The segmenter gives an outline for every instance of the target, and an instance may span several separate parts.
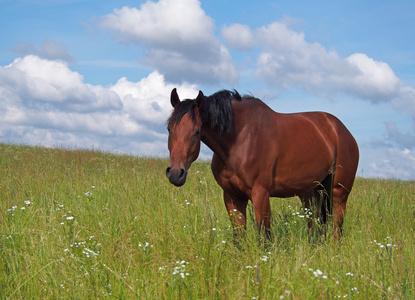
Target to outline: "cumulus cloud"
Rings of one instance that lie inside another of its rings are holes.
[[[0,142],[20,142],[50,146],[89,147],[96,146],[102,149],[151,155],[166,153],[166,142],[167,136],[164,124],[171,111],[169,96],[175,86],[184,97],[194,98],[197,93],[196,86],[185,84],[177,86],[166,83],[163,76],[155,72],[138,82],[131,82],[122,77],[116,84],[106,87],[85,83],[81,75],[71,70],[64,62],[47,60],[33,55],[27,55],[6,66],[0,66],[0,120]]]
[[[359,71],[356,75],[349,78],[343,78],[347,83],[345,90],[347,92],[349,87],[351,92],[364,98],[369,99],[375,102],[382,101],[390,101],[399,95],[400,81],[391,68],[387,63],[375,60],[362,53],[356,53],[346,58],[346,61],[351,65],[356,67]]]
[[[255,46],[259,48],[261,52],[256,59],[257,63],[255,75],[269,84],[279,89],[296,86],[308,92],[329,97],[339,93],[343,93],[369,100],[373,102],[389,101],[398,95],[401,87],[401,82],[387,63],[374,60],[363,53],[356,53],[345,58],[338,55],[334,50],[329,51],[318,43],[311,43],[306,41],[304,33],[292,30],[283,22],[276,22],[256,29],[252,29],[245,25],[237,24],[226,26],[222,29],[222,35],[227,41],[230,47],[240,50],[249,50]]]
[[[222,34],[225,39],[230,47],[239,50],[249,50],[255,46],[255,42],[254,33],[248,25],[238,24],[233,24],[229,26],[225,25],[222,29]]]
[[[123,43],[132,43],[147,48],[147,56],[142,60],[144,64],[157,70],[165,76],[168,81],[176,82],[181,81],[215,83],[223,80],[230,83],[235,83],[238,79],[238,74],[229,52],[214,35],[214,22],[202,9],[198,0],[161,0],[157,2],[148,1],[141,5],[139,9],[132,7],[124,7],[120,9],[114,9],[113,13],[102,16],[98,24],[99,27],[113,30],[115,39]]]
[[[21,101],[25,102],[25,106],[35,108],[41,106],[49,108],[55,107],[67,111],[77,111],[84,112],[100,110],[119,109],[122,104],[116,93],[109,92],[101,86],[95,86],[83,83],[83,77],[79,73],[71,71],[65,62],[44,59],[33,55],[29,55],[22,58],[18,58],[12,63],[7,66],[0,68],[0,84],[2,87],[2,92],[17,98]]]

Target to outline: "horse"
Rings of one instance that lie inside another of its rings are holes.
[[[171,92],[170,99],[173,111],[167,122],[168,136],[168,147],[170,154],[166,175],[172,185],[179,186],[185,184],[188,171],[191,165],[199,156],[201,141],[213,151],[211,169],[215,179],[223,190],[223,198],[236,236],[246,228],[246,210],[249,199],[252,203],[259,232],[265,230],[266,237],[270,238],[270,197],[283,198],[297,196],[301,199],[305,208],[310,210],[314,207],[314,215],[322,224],[326,224],[328,217],[333,216],[333,238],[338,241],[341,235],[347,200],[355,180],[359,157],[358,146],[354,138],[342,122],[332,114],[322,112],[279,113],[274,111],[262,101],[250,95],[242,96],[236,91],[223,90],[206,97],[201,90],[196,99],[180,100],[175,87]],[[313,226],[310,219],[308,225],[310,232]]]

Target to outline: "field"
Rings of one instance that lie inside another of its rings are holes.
[[[173,187],[164,176],[167,160],[113,155],[94,151],[62,150],[0,144],[0,299],[54,299],[63,298],[94,299],[98,298],[141,299],[319,299],[353,298],[358,299],[415,299],[415,182],[358,178],[349,200],[341,244],[332,240],[329,227],[326,240],[318,235],[309,241],[304,211],[298,198],[272,199],[272,243],[264,246],[257,233],[251,204],[249,210],[247,233],[239,243],[235,242],[222,198],[222,191],[213,179],[208,162],[196,162],[191,167],[186,185],[181,188]]]

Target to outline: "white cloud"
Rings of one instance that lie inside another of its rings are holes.
[[[346,82],[350,81],[350,91],[355,93],[363,98],[370,99],[375,102],[384,100],[385,101],[389,101],[398,96],[400,85],[400,81],[393,71],[387,63],[375,60],[362,53],[357,53],[350,56],[346,59],[351,65],[356,66],[359,71],[359,73],[349,78],[344,78],[345,83]]]
[[[123,111],[127,114],[134,120],[142,122],[150,122],[154,124],[164,124],[172,110],[169,96],[175,85],[166,83],[163,76],[157,72],[153,72],[147,77],[138,82],[131,82],[124,78],[119,79],[117,83],[108,88],[118,94],[122,100],[123,106]],[[197,96],[197,90],[195,85],[182,84],[178,89],[180,94],[185,97],[194,98]]]
[[[64,62],[44,59],[33,55],[29,55],[22,58],[18,58],[12,63],[7,66],[0,68],[0,84],[2,87],[2,93],[12,94],[15,97],[24,102],[27,107],[36,106],[44,106],[44,108],[59,107],[68,111],[85,111],[98,110],[119,109],[122,104],[118,96],[114,92],[109,92],[101,86],[95,86],[83,83],[83,78],[79,73],[71,71]]]
[[[178,0],[161,0],[157,2],[148,1],[141,5],[140,9],[133,7],[124,7],[120,9],[114,9],[114,13],[103,16],[101,19],[100,25],[105,28],[114,29],[117,33],[115,37],[124,42],[145,43],[154,46],[158,46],[176,48],[185,47],[190,44],[197,48],[199,43],[204,44],[212,39],[212,32],[214,28],[214,21],[204,13],[200,6],[200,1]],[[183,41],[185,45],[178,44],[178,41]]]
[[[275,22],[269,25],[252,30],[247,25],[235,24],[223,28],[222,34],[231,47],[238,49],[250,49],[256,46],[262,50],[257,58],[257,68],[254,74],[269,84],[279,89],[284,89],[290,87],[298,87],[310,93],[332,97],[338,93],[342,93],[369,100],[373,102],[389,101],[398,96],[401,86],[401,82],[387,63],[374,60],[363,53],[356,53],[345,58],[338,55],[334,50],[328,51],[321,44],[307,42],[304,33],[293,31],[283,22]]]
[[[249,50],[255,46],[255,41],[254,34],[251,29],[248,25],[238,24],[233,24],[229,26],[224,26],[222,29],[222,34],[225,39],[231,48],[234,48],[240,50]]]
[[[198,91],[195,86],[186,84],[177,86],[166,83],[163,76],[155,72],[138,82],[131,82],[122,77],[115,85],[107,87],[92,85],[84,82],[80,74],[69,69],[67,65],[60,61],[52,61],[30,55],[17,59],[7,66],[0,66],[0,135],[0,141],[36,144],[51,146],[85,147],[90,148],[94,146],[104,150],[116,150],[135,154],[158,155],[167,153],[165,122],[172,110],[169,97],[171,90],[177,87],[182,97],[194,98]]]
[[[131,43],[145,47],[148,51],[143,63],[161,72],[167,80],[175,82],[182,81],[215,83],[223,80],[232,83],[236,83],[238,75],[230,54],[227,50],[214,35],[214,21],[201,9],[200,2],[196,0],[161,0],[157,2],[148,1],[140,6],[140,9],[127,7],[116,9],[110,14],[101,17],[98,27],[114,30],[114,38],[123,43]]]

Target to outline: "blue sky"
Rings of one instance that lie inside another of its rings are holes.
[[[323,110],[338,116],[357,139],[361,154],[358,176],[415,179],[415,39],[415,3],[411,1],[246,1],[227,0],[209,1],[185,0],[136,1],[74,0],[0,0],[0,142],[66,147],[98,148],[104,150],[139,155],[167,156],[165,121],[171,112],[169,98],[170,90],[176,86],[181,98],[194,98],[200,88],[207,95],[224,88],[252,94],[262,99],[274,110],[284,112]],[[211,153],[204,147],[200,156],[207,159]]]

